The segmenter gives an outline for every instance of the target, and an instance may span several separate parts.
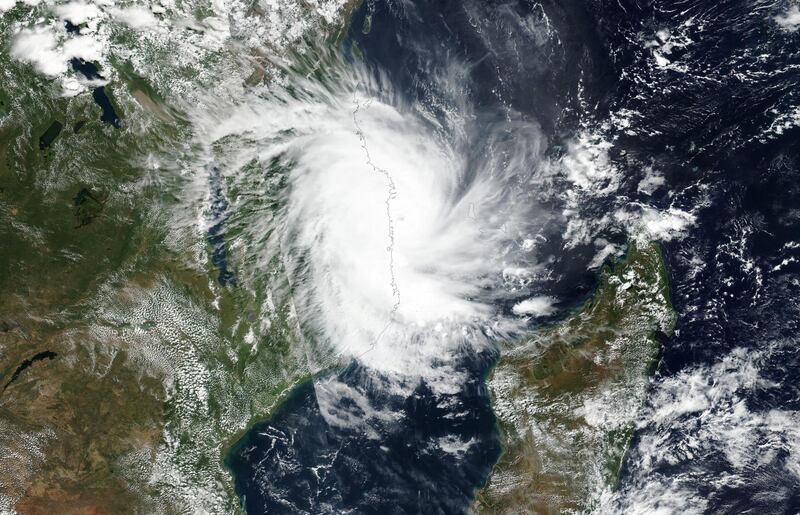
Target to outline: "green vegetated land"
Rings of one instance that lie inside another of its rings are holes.
[[[122,121],[121,129],[100,120],[101,110],[89,93],[63,98],[58,84],[0,51],[0,265],[0,468],[0,513],[12,509],[20,513],[133,513],[234,512],[240,507],[223,460],[225,452],[251,424],[267,416],[293,384],[309,376],[308,349],[291,311],[291,291],[279,261],[257,271],[248,265],[253,243],[230,227],[227,264],[237,279],[234,285],[220,284],[208,234],[194,224],[198,215],[209,218],[206,198],[192,198],[205,177],[203,169],[189,175],[175,166],[191,162],[192,127],[163,99],[168,96],[137,74],[128,62],[114,62],[114,80],[104,87]],[[0,45],[8,49],[14,21],[34,14],[22,3],[0,19]],[[220,188],[232,207],[242,194],[222,181]],[[268,187],[258,182],[246,195],[269,197]],[[270,173],[251,162],[248,173],[262,178]]]
[[[653,243],[631,242],[625,259],[603,268],[595,295],[580,309],[562,321],[542,328],[528,340],[502,349],[499,361],[488,382],[502,435],[503,452],[486,485],[477,495],[475,510],[484,513],[575,513],[596,508],[602,493],[615,488],[622,462],[629,445],[637,415],[644,403],[650,376],[656,366],[661,347],[660,336],[672,334],[676,317],[670,301],[667,274],[659,246]]]

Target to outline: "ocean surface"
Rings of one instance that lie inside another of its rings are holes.
[[[619,247],[650,212],[672,215],[642,226],[663,242],[678,320],[675,336],[664,341],[664,351],[612,504],[622,513],[655,510],[694,513],[796,513],[800,508],[800,354],[797,343],[800,297],[800,148],[796,145],[800,113],[800,32],[779,20],[792,5],[780,2],[620,2],[366,2],[357,12],[342,51],[384,74],[412,102],[432,102],[437,85],[465,88],[477,109],[470,115],[488,124],[514,116],[538,125],[547,144],[542,159],[557,162],[587,147],[586,160],[607,181],[592,189],[552,181],[531,194],[544,207],[538,261],[548,263],[548,273],[518,297],[540,294],[557,298],[562,309],[579,305],[595,284],[596,270],[588,266],[602,243]],[[499,453],[498,440],[482,379],[494,357],[489,353],[466,354],[462,365],[471,379],[459,392],[444,400],[420,385],[410,399],[388,396],[359,365],[299,386],[269,422],[255,426],[228,456],[247,513],[343,512],[376,513],[464,513]],[[443,64],[456,58],[465,65],[457,79],[442,81]],[[591,237],[570,239],[569,219],[580,219]],[[379,411],[370,424],[346,425],[342,419],[361,420],[365,405]],[[518,298],[498,294],[498,309],[509,311]],[[572,189],[584,196],[565,214]],[[451,446],[430,446],[429,441],[449,438]],[[437,115],[444,120],[452,106],[442,105]],[[475,153],[486,149],[477,136]]]

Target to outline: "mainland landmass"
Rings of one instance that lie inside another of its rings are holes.
[[[184,174],[161,170],[149,158],[167,154],[179,163],[193,129],[169,100],[177,100],[162,82],[145,79],[127,58],[111,59],[112,70],[92,64],[108,81],[100,95],[63,96],[57,84],[0,51],[0,289],[0,474],[0,512],[39,513],[181,513],[187,509],[217,513],[241,510],[223,461],[226,452],[253,423],[268,416],[290,389],[315,371],[291,308],[289,280],[278,261],[257,270],[241,258],[254,244],[224,209],[246,194],[224,183],[206,188],[219,198],[188,199],[213,206],[192,211],[209,219],[205,235],[175,214],[193,191]],[[613,487],[659,350],[658,334],[670,334],[674,322],[664,266],[657,245],[632,243],[625,260],[603,270],[596,296],[579,311],[521,344],[506,347],[489,382],[504,437],[504,454],[475,505],[482,512],[518,511],[551,512],[585,508],[592,489]],[[40,16],[33,6],[21,2],[0,19],[0,43],[8,48],[15,23]],[[164,66],[160,73],[182,84],[197,80],[207,70]],[[251,170],[263,199],[278,198],[280,189],[271,190],[270,169]],[[264,65],[244,74],[243,85],[269,80],[268,59],[254,55]],[[316,30],[339,32],[358,2],[345,2],[337,25]],[[144,52],[128,32],[119,31],[115,44]],[[165,50],[158,50],[141,62],[168,62]],[[209,65],[236,60],[223,52],[207,59]],[[228,247],[233,240],[244,250],[237,254]],[[262,210],[237,216],[264,216]],[[206,11],[197,8],[198,24]]]
[[[255,54],[250,61],[233,59],[236,44],[206,51],[206,59],[195,68],[163,51],[172,43],[143,39],[132,29],[117,29],[109,36],[116,50],[105,64],[77,61],[72,69],[108,81],[80,95],[64,95],[59,83],[3,50],[0,58],[0,356],[0,513],[183,513],[187,512],[234,513],[240,510],[230,473],[224,466],[224,454],[252,424],[267,417],[292,386],[313,372],[307,361],[308,354],[291,311],[289,286],[279,262],[255,271],[229,248],[233,240],[246,248],[249,241],[216,207],[236,203],[241,193],[225,184],[208,188],[220,198],[193,198],[192,179],[209,176],[203,169],[192,175],[159,168],[159,155],[177,163],[191,152],[192,126],[178,107],[189,83],[201,89],[240,71],[242,84],[268,81],[268,58]],[[19,3],[0,17],[0,46],[9,49],[17,24],[54,16],[48,6]],[[314,22],[311,6],[292,14],[321,34],[339,34],[356,2],[343,2],[335,23]],[[206,233],[185,222],[186,215],[209,220]],[[194,10],[197,25],[209,16],[209,7]],[[175,37],[192,38],[199,32],[177,27]],[[264,22],[265,13],[250,12],[246,15]],[[150,78],[135,66],[147,63]],[[263,72],[251,78],[253,68]]]

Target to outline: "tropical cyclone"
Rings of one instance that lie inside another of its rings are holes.
[[[394,102],[403,96],[384,83],[369,84],[360,66],[327,66],[300,43],[310,31],[323,40],[343,27],[355,3],[334,0],[314,2],[163,2],[117,9],[105,4],[21,2],[0,16],[0,38],[12,52],[0,53],[0,214],[9,220],[0,229],[6,247],[0,257],[0,329],[0,449],[0,465],[8,471],[0,480],[0,512],[47,510],[67,512],[234,512],[240,507],[221,456],[256,421],[270,415],[292,387],[345,355],[389,375],[424,377],[436,394],[457,392],[463,380],[447,355],[520,331],[531,317],[552,314],[554,298],[536,296],[517,303],[512,312],[497,316],[489,286],[508,287],[517,299],[534,275],[506,281],[504,252],[532,251],[531,196],[517,184],[537,178],[545,142],[537,123],[505,111],[489,128],[490,151],[465,196],[466,157],[473,140],[437,139],[448,131],[431,129],[429,111]],[[506,452],[477,505],[490,511],[511,508],[511,501],[574,509],[614,482],[657,348],[654,331],[670,332],[673,322],[659,250],[653,244],[638,242],[629,248],[627,261],[603,273],[596,298],[579,313],[519,345],[506,347],[490,384],[506,437]],[[594,219],[575,216],[586,198],[615,194],[620,174],[608,161],[608,142],[589,137],[567,151],[569,241],[592,243]],[[643,208],[615,213],[644,237],[679,233],[692,220]],[[444,88],[453,93],[453,135],[471,118],[461,88]],[[88,91],[101,88],[121,123],[106,123]],[[577,448],[557,439],[563,427],[580,437]],[[541,495],[517,499],[519,486],[533,484]],[[597,265],[617,249],[606,241]],[[532,427],[548,438],[522,439]],[[442,447],[460,452],[455,440],[445,438]],[[583,453],[578,464],[565,459],[571,452]],[[455,63],[451,75],[460,79],[463,67]],[[611,404],[617,419],[600,409]]]

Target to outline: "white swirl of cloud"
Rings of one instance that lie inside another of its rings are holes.
[[[287,171],[285,202],[270,223],[282,236],[262,252],[273,252],[277,242],[292,284],[295,309],[306,332],[334,347],[339,355],[354,357],[384,372],[446,376],[452,372],[432,365],[460,347],[485,340],[486,324],[498,321],[495,307],[484,298],[488,289],[499,283],[513,239],[512,229],[528,223],[533,205],[518,198],[520,177],[534,173],[540,156],[541,137],[536,124],[511,118],[479,123],[466,101],[448,115],[437,117],[421,105],[404,102],[385,79],[343,62],[332,73],[335,80],[292,78],[291,86],[260,95],[247,94],[234,106],[212,109],[196,115],[207,142],[238,141],[226,173],[236,176],[239,165],[256,160],[264,167],[278,164]]]

